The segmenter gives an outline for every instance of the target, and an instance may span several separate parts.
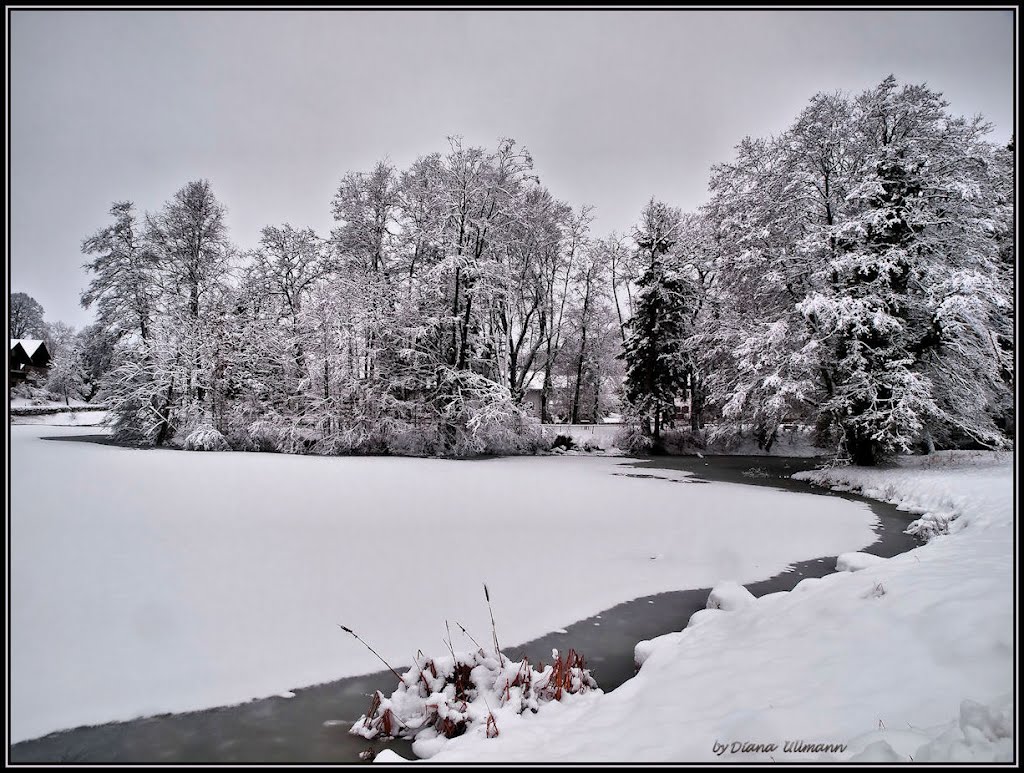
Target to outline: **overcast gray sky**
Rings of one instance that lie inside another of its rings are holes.
[[[531,150],[540,179],[562,200],[596,206],[595,232],[627,231],[650,195],[690,210],[704,201],[710,164],[729,160],[734,145],[745,135],[766,136],[786,128],[813,93],[841,89],[860,92],[892,73],[902,82],[925,82],[944,94],[957,114],[981,113],[996,125],[993,139],[1007,140],[1013,128],[1014,18],[1012,11],[629,11],[509,12],[255,11],[16,11],[10,11],[10,278],[12,290],[27,292],[43,304],[47,318],[82,326],[93,319],[76,301],[86,281],[81,240],[107,223],[111,201],[129,199],[141,210],[156,210],[190,179],[207,178],[227,208],[232,239],[244,249],[255,245],[261,226],[286,222],[329,233],[331,196],[345,171],[365,170],[385,155],[402,167],[422,154],[446,148],[446,135],[462,134],[470,144],[493,146],[500,136],[512,137]]]

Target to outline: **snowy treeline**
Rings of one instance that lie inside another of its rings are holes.
[[[451,140],[448,151],[424,156],[403,171],[381,161],[371,172],[345,175],[332,202],[336,226],[328,238],[288,224],[263,228],[259,247],[244,253],[230,244],[224,221],[225,210],[206,181],[189,182],[157,213],[140,216],[129,201],[113,205],[113,223],[83,242],[93,280],[81,299],[120,340],[104,392],[118,435],[142,444],[191,441],[204,447],[217,430],[231,447],[319,453],[374,452],[418,454],[529,451],[542,442],[537,422],[527,417],[522,398],[530,385],[542,389],[544,419],[555,415],[576,421],[598,419],[613,403],[618,332],[608,288],[615,246],[589,238],[589,209],[573,210],[538,183],[530,154],[508,139],[490,151]]]
[[[638,248],[648,256],[626,355],[631,354],[626,391],[657,440],[659,418],[671,414],[671,400],[689,386],[694,404],[694,428],[713,415],[721,433],[753,426],[761,445],[769,448],[783,421],[816,424],[820,445],[838,448],[857,464],[871,464],[893,453],[940,444],[1003,445],[1013,425],[1013,148],[985,143],[986,123],[950,116],[941,95],[923,86],[901,86],[891,77],[860,95],[818,94],[786,133],[769,139],[744,139],[732,162],[712,168],[711,199],[697,214],[685,215],[653,200],[645,210]]]
[[[332,205],[337,227],[327,237],[289,225],[265,227],[258,248],[243,252],[228,242],[223,208],[206,181],[190,182],[158,213],[139,215],[129,201],[113,205],[114,222],[83,243],[93,278],[81,301],[97,308],[100,325],[119,340],[104,392],[119,433],[140,443],[184,442],[193,431],[219,432],[231,447],[324,453],[383,452],[418,454],[528,451],[541,441],[523,403],[528,388],[541,388],[542,420],[596,421],[621,407],[649,445],[662,446],[663,429],[674,424],[679,399],[690,397],[693,432],[711,420],[720,436],[753,430],[762,448],[770,448],[783,422],[815,425],[820,446],[836,448],[859,465],[916,447],[1001,444],[1013,425],[1013,148],[989,144],[984,121],[951,116],[940,94],[922,85],[899,86],[892,76],[863,94],[818,94],[780,137],[742,140],[732,161],[712,168],[709,202],[692,214],[651,198],[629,237],[592,237],[590,208],[571,209],[540,184],[528,152],[506,139],[493,150],[463,146],[460,140],[400,171],[386,162],[343,178]]]

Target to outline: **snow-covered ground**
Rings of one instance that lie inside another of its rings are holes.
[[[912,458],[896,469],[836,469],[795,476],[893,502],[913,512],[956,516],[947,533],[908,553],[881,562],[842,555],[843,572],[801,582],[792,592],[771,594],[751,602],[732,584],[724,583],[683,631],[637,645],[640,673],[611,694],[588,694],[542,707],[537,716],[514,716],[496,711],[499,736],[490,740],[472,732],[449,742],[434,761],[718,761],[728,763],[804,761],[1009,761],[1013,760],[1014,574],[1013,467],[1008,453],[944,453],[926,460]]]
[[[534,457],[465,461],[142,450],[41,438],[97,432],[93,428],[11,426],[10,580],[11,742],[82,724],[228,704],[346,676],[381,670],[375,657],[337,627],[349,625],[396,667],[411,664],[416,651],[441,652],[445,620],[459,621],[482,641],[491,630],[481,584],[488,583],[501,644],[514,646],[635,597],[669,590],[711,586],[726,578],[746,583],[776,575],[794,561],[858,550],[874,541],[874,516],[866,505],[837,498],[721,483],[688,484],[686,473],[663,471],[665,480],[629,477],[635,470],[614,457]],[[668,715],[673,731],[661,733],[647,753],[676,759],[681,727]],[[580,725],[561,740],[596,737],[614,727]],[[540,758],[573,755],[571,748],[540,744],[531,751]],[[751,660],[761,658],[732,635],[720,639],[725,659],[730,641]],[[516,730],[509,728],[510,744],[483,751],[514,754]],[[614,706],[635,686],[628,685],[603,700]],[[663,697],[669,707],[680,698],[674,689]],[[778,625],[768,625],[759,635],[779,635]],[[689,698],[710,700],[718,690]],[[619,756],[614,744],[602,756]]]
[[[62,400],[58,401],[35,398],[31,398],[23,396],[16,396],[9,399],[9,404],[12,409],[23,408],[34,408],[43,407],[66,408],[70,405],[73,408],[85,408],[94,407],[90,403],[77,399],[73,399],[66,402]]]
[[[109,413],[105,410],[87,410],[80,408],[74,408],[60,412],[31,415],[10,415],[10,423],[14,425],[29,425],[57,427],[61,426],[78,427],[99,427],[104,421]]]

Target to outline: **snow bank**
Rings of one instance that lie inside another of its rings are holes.
[[[898,732],[876,731],[851,741],[850,747],[863,747],[862,751],[852,755],[849,762],[862,762],[1009,763],[1014,761],[1013,728],[1013,693],[1008,693],[987,706],[967,699],[961,703],[959,718],[939,726],[922,730],[914,728]]]
[[[10,419],[10,425],[58,426],[81,426],[98,427],[103,425],[108,415],[107,410],[83,410],[77,409],[43,414],[31,414],[25,415],[11,414]]]
[[[9,401],[11,413],[29,413],[50,410],[64,411],[70,409],[92,409],[107,410],[107,405],[92,403],[77,399],[53,401],[38,398],[18,397],[11,397]]]
[[[844,467],[796,473],[792,478],[841,491],[851,491],[866,497],[894,504],[899,509],[922,515],[909,531],[928,537],[957,530],[971,523],[980,527],[986,525],[1000,507],[1006,493],[1005,470],[1013,461],[1009,453],[985,451],[941,451],[931,455],[900,458],[897,466],[886,468]],[[953,524],[954,520],[964,516],[959,523]]]
[[[871,554],[859,552],[854,552],[850,553],[844,553],[837,557],[836,567],[836,571],[841,572],[852,572],[859,571],[885,561],[886,559]]]
[[[386,763],[390,764],[397,763],[408,763],[410,761],[390,749],[383,749],[374,757],[373,762],[376,763]]]
[[[11,430],[10,575],[11,742],[74,726],[229,704],[381,669],[380,661],[336,626],[349,625],[396,668],[411,664],[414,652],[438,646],[447,620],[460,622],[480,641],[491,628],[480,584],[490,587],[500,642],[510,648],[628,600],[670,590],[710,587],[725,576],[744,584],[774,575],[796,561],[861,549],[875,541],[873,512],[862,503],[725,483],[691,484],[686,473],[666,471],[656,479],[628,477],[632,469],[613,457],[523,457],[464,461],[370,457],[317,457],[251,453],[205,454],[43,440],[56,434],[90,434],[88,429],[13,426]],[[456,647],[469,643],[457,633]]]
[[[706,609],[718,609],[728,611],[739,609],[747,606],[756,599],[745,587],[733,581],[728,581],[719,584],[714,587],[708,597]]]
[[[1014,674],[1013,567],[1014,544],[1013,469],[1008,455],[947,454],[944,461],[923,464],[917,460],[886,470],[835,469],[798,476],[847,489],[858,489],[917,512],[945,510],[951,516],[951,532],[907,553],[859,569],[801,582],[793,592],[769,594],[736,611],[700,610],[683,631],[639,644],[635,655],[642,666],[637,676],[605,696],[584,696],[572,706],[543,707],[537,716],[507,725],[497,739],[453,739],[433,761],[530,761],[805,762],[929,760],[963,761],[1007,760],[1012,752],[1012,700],[1005,696]]]

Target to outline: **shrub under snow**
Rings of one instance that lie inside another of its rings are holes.
[[[224,451],[231,450],[227,440],[219,431],[208,424],[204,424],[191,431],[185,439],[182,446],[185,450],[200,451]]]
[[[564,659],[553,649],[553,664],[534,668],[527,659],[514,661],[500,654],[488,653],[481,648],[474,652],[456,654],[419,661],[402,676],[398,688],[387,698],[378,690],[373,697],[369,711],[354,724],[350,732],[368,739],[395,737],[415,739],[414,751],[421,757],[428,756],[447,739],[469,733],[477,733],[489,738],[499,735],[498,718],[503,714],[536,713],[544,703],[598,688],[582,657],[572,649]]]

